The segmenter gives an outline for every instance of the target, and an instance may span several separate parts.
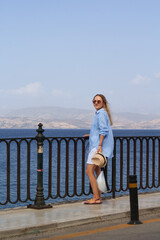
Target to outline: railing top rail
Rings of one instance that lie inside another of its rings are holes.
[[[147,136],[139,136],[133,135],[131,136],[114,136],[114,139],[134,139],[132,138],[136,139],[135,138],[139,139],[152,138],[156,138],[160,139],[160,136],[151,135]],[[90,137],[76,136],[44,136],[44,139],[81,139],[88,140],[89,138]],[[9,140],[25,140],[27,139],[36,140],[36,137],[19,137],[13,138],[15,137],[8,137],[10,138],[6,137],[8,138],[0,138],[0,141]]]
[[[88,140],[90,138],[87,138],[79,136],[59,136],[53,137],[55,136],[50,137],[52,136],[48,136],[46,137],[45,135],[45,138],[56,138],[54,139],[59,138],[70,138],[75,139],[79,138],[80,139],[84,139]]]
[[[10,138],[0,138],[0,141],[9,140],[26,140],[27,139],[36,140],[36,138],[34,137],[20,137],[16,138],[18,137],[14,138],[12,137]]]
[[[139,136],[133,135],[131,136],[114,136],[115,139],[124,138],[124,139],[129,138],[160,138],[160,136],[151,135],[143,136]]]

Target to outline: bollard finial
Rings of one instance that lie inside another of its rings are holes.
[[[43,124],[41,123],[39,123],[38,126],[40,128],[42,128]]]
[[[45,138],[43,134],[44,130],[42,127],[44,125],[41,123],[38,124],[38,129],[36,130],[38,134],[37,134],[36,138],[37,140],[42,142],[44,139]]]
[[[45,132],[44,131],[43,127],[42,129],[43,124],[41,123],[38,124],[38,129],[36,131],[39,133]]]

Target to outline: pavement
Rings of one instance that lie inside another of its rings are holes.
[[[15,237],[22,237],[28,235],[39,234],[55,230],[74,226],[78,226],[86,224],[95,223],[104,221],[113,222],[118,220],[120,222],[125,220],[127,224],[130,220],[130,203],[129,196],[122,196],[114,199],[104,199],[102,204],[96,205],[86,205],[79,201],[73,203],[53,204],[53,207],[39,210],[29,208],[25,207],[9,209],[0,210],[0,239],[11,239]],[[139,194],[138,198],[139,212],[139,220],[143,216],[160,212],[160,192],[156,192],[154,193],[149,193]]]

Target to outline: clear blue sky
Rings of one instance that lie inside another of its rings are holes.
[[[93,96],[97,93],[101,93],[105,95],[110,103],[113,112],[160,113],[160,4],[160,0],[0,0],[0,110],[4,109],[19,108],[34,106],[60,106],[78,108],[93,109],[91,101]]]

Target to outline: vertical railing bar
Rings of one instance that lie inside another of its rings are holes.
[[[65,193],[68,197],[69,191],[68,185],[69,177],[69,165],[68,167],[69,161],[69,142],[68,141],[70,140],[67,140],[66,143],[66,173],[65,180],[66,178],[65,185]]]
[[[128,138],[127,139],[127,189],[129,189],[129,182],[130,168],[130,142]]]
[[[83,193],[82,188],[84,179],[83,176],[83,168],[82,170],[83,162],[83,153],[84,155],[83,151],[86,151],[84,150],[83,149],[84,140],[82,138],[78,137],[76,140],[77,148],[77,155],[76,153],[77,158],[77,182],[76,186],[77,184],[76,194],[78,197],[82,196]],[[81,159],[78,155],[79,150],[80,148],[78,144],[81,144],[82,151]],[[81,176],[81,181],[78,181],[79,180],[79,176]],[[81,160],[81,165],[79,161]],[[78,173],[81,172],[81,175],[79,174]]]
[[[140,184],[139,189],[142,189],[143,187],[143,182],[142,184],[143,180],[143,143],[142,145],[143,141],[144,140],[140,139]]]
[[[74,193],[76,196],[77,190],[77,142],[74,141]]]
[[[20,142],[18,142],[17,145],[17,200],[20,200]]]
[[[57,194],[60,198],[60,149],[61,149],[60,145],[60,141],[58,141],[57,156]]]
[[[49,139],[49,167],[48,182],[48,198],[51,197],[52,193],[52,143]]]
[[[145,139],[145,146],[144,144],[145,148],[144,146],[145,153],[144,151],[145,158],[145,160],[143,156],[143,161],[145,165],[145,173],[144,171],[143,175],[145,178],[145,185],[143,189],[146,189],[147,187],[147,139],[145,136],[143,139],[143,143]]]
[[[158,188],[159,186],[159,148],[158,150],[159,144],[158,146],[159,140],[158,142],[159,139],[156,135],[155,140],[155,187]],[[157,176],[156,174],[157,172]],[[156,184],[157,182],[157,186]]]
[[[120,191],[123,190],[123,141],[121,138],[120,143]]]
[[[106,191],[110,192],[109,182],[108,175],[108,164],[107,164],[104,169],[104,175],[106,179],[107,185],[108,190]]]
[[[30,186],[30,146],[31,148],[30,142],[27,142],[27,199],[31,199]]]
[[[86,193],[85,192],[85,141],[82,141],[82,194]]]
[[[154,185],[155,187],[155,139],[153,136],[152,141],[152,153],[153,151],[152,158],[153,163],[152,166],[152,189]]]
[[[134,140],[134,175],[136,175],[136,142],[137,142],[135,137]]]
[[[7,202],[10,202],[10,143],[7,143]]]
[[[146,152],[146,186],[149,187],[149,138],[147,138]]]
[[[130,167],[129,165],[130,169],[130,175],[134,175],[134,141],[132,137],[128,138],[130,139]]]
[[[114,138],[114,155],[112,159],[112,198],[116,199],[115,198],[116,186],[116,144],[117,138]]]
[[[54,196],[53,198],[52,192],[52,188],[51,191],[51,198],[54,199],[58,197],[58,183],[57,185],[58,181],[58,144],[59,140],[57,138],[51,139],[51,146],[53,154],[51,157],[51,162],[53,160],[54,162],[54,156],[55,156],[53,150],[54,145],[53,147],[54,139],[57,145],[57,149],[56,147],[57,151],[57,160],[55,157],[55,162],[57,163],[57,182],[53,182],[53,179],[51,179],[51,183],[54,184],[51,186],[55,186],[56,184],[57,192],[55,195],[55,198]],[[55,167],[53,163],[53,168]],[[54,169],[53,170],[54,173]],[[53,177],[54,179],[54,176]]]

